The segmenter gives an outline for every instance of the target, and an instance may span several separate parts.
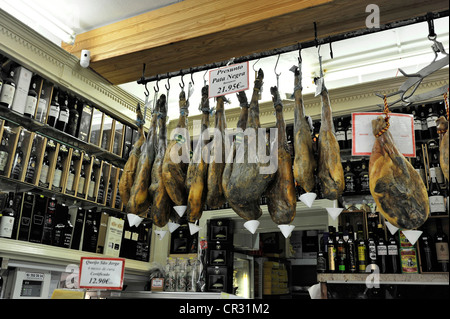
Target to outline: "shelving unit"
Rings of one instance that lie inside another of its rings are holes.
[[[326,273],[318,274],[318,281],[322,283],[335,284],[366,284],[366,280],[372,280],[376,278],[379,284],[411,285],[449,285],[449,274],[447,273],[412,274],[379,274],[375,275],[367,274],[346,274]],[[367,277],[372,276],[371,279]],[[380,276],[377,278],[374,276]]]

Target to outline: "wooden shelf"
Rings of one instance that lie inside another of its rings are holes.
[[[449,272],[445,273],[413,274],[379,274],[379,284],[414,285],[449,285]],[[346,274],[322,273],[317,275],[318,281],[330,284],[366,284],[366,280],[370,274]]]
[[[2,238],[0,238],[0,257],[15,260],[27,261],[35,263],[40,263],[66,266],[70,264],[74,264],[79,265],[81,257],[109,257],[104,255],[82,251],[29,242]],[[127,274],[142,275],[147,275],[151,268],[151,262],[146,262],[126,259],[125,264],[125,271]]]
[[[84,142],[73,136],[35,120],[23,116],[15,111],[2,107],[1,109],[0,118],[6,121],[11,122],[28,130],[39,134],[60,143],[87,153],[91,156],[94,156],[102,160],[104,160],[118,167],[123,168],[125,164],[126,160],[119,156],[104,149],[89,143]]]

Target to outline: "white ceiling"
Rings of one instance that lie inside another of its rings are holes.
[[[398,76],[398,67],[412,74],[430,63],[434,57],[431,47],[431,42],[427,39],[428,29],[426,22],[338,42],[332,44],[334,59],[330,57],[328,44],[319,49],[322,56],[326,85],[330,89]],[[19,0],[0,0],[0,7],[59,45],[59,40],[47,32],[38,21],[33,21],[31,17],[25,15],[22,9],[26,4],[41,9],[73,30],[76,34],[175,3],[182,0]],[[312,80],[319,72],[317,48],[302,49],[303,65],[302,63],[304,93],[310,93],[316,91]],[[292,65],[297,64],[298,52],[292,52],[281,55],[277,67],[277,73],[281,73],[279,80],[279,89],[282,96],[293,91],[293,73],[288,70]],[[270,86],[276,85],[276,77],[274,71],[277,55],[259,60],[254,68],[262,68],[265,74],[262,101],[271,101]],[[169,119],[178,118],[178,100],[180,77],[170,79],[171,89],[169,93]],[[194,92],[190,100],[190,115],[199,114],[198,107],[200,100],[200,93],[205,72],[194,73]],[[434,21],[438,41],[442,42],[448,53],[449,41],[449,18],[445,17]],[[144,87],[134,82],[121,85],[120,86],[144,101]],[[237,98],[232,94],[228,96],[231,102],[226,108],[238,106]],[[161,93],[166,93],[164,87],[168,80],[162,80],[159,85]],[[153,83],[149,83],[148,87],[153,98]],[[191,79],[187,74],[184,78],[186,85]],[[250,81],[253,82],[254,74],[250,71]],[[250,61],[251,71],[254,61]]]

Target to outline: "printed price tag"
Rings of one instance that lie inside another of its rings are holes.
[[[108,289],[122,290],[125,259],[121,258],[106,258],[86,257],[82,257],[80,263],[80,271],[79,288]]]
[[[215,97],[246,90],[249,88],[249,65],[247,61],[243,63],[235,64],[212,70],[209,73],[209,98]]]
[[[371,155],[372,150],[375,139],[372,129],[372,120],[376,119],[380,115],[384,117],[384,113],[373,112],[368,113],[352,113],[352,155],[355,156]],[[414,120],[413,115],[407,114],[390,113],[390,125],[389,130],[393,137],[396,146],[401,153],[406,157],[415,157],[416,155],[414,129]]]

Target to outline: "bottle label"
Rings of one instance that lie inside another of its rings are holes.
[[[345,192],[355,192],[355,187],[354,178],[351,176],[346,176],[345,179]]]
[[[46,165],[42,165],[41,172],[39,180],[40,182],[45,184],[46,182],[47,184],[48,169],[50,168]]]
[[[363,174],[360,179],[361,192],[362,191],[370,191],[369,182],[369,175],[367,174]]]
[[[336,140],[339,141],[345,141],[346,137],[346,135],[345,131],[337,131],[336,134]]]
[[[37,98],[32,96],[27,96],[24,112],[24,114],[29,114],[32,116],[34,116],[36,104],[37,104]]]
[[[53,117],[58,118],[59,112],[59,107],[55,105],[51,105],[49,112],[49,117]]]
[[[436,213],[440,213],[445,212],[445,208],[444,197],[441,195],[436,195],[432,196],[429,196],[430,212],[431,214]]]
[[[420,119],[416,119],[415,121],[414,119],[414,130],[417,131],[421,131],[422,129],[422,121]]]
[[[82,194],[84,189],[85,179],[84,177],[80,177],[79,179],[77,192],[81,194]]]
[[[334,271],[335,269],[335,264],[336,252],[334,247],[333,246],[329,246],[328,249],[328,268],[330,271]]]
[[[376,260],[376,246],[374,244],[370,244],[368,245],[369,255],[369,259],[372,260]]]
[[[387,249],[388,255],[398,255],[398,247],[395,245],[388,245]]]
[[[93,197],[94,195],[95,182],[93,181],[92,180],[89,184],[88,195],[89,197]]]
[[[0,151],[0,171],[4,171],[7,163],[8,161],[8,153],[4,151]]]
[[[437,116],[429,116],[427,119],[427,127],[430,128],[436,127],[436,124]]]
[[[9,106],[12,104],[14,96],[15,91],[15,87],[9,84],[4,84],[2,87],[2,89],[0,97],[0,103],[3,103],[8,105]]]
[[[66,190],[72,191],[73,189],[74,178],[74,174],[73,173],[69,173],[67,180]]]
[[[37,108],[36,118],[39,122],[44,123],[46,114],[47,106],[47,102],[46,100],[41,98],[38,103]]]
[[[59,114],[59,118],[58,120],[67,124],[69,119],[69,111],[67,110],[61,110]]]
[[[54,173],[53,184],[54,187],[60,187],[61,176],[62,172],[60,169],[56,169]]]
[[[14,224],[14,217],[6,216],[2,216],[0,226],[0,237],[12,238],[11,237]]]
[[[26,176],[26,180],[32,180],[34,176],[35,172],[35,162],[33,159],[29,164],[27,169]]]
[[[447,262],[448,264],[449,260],[449,254],[448,243],[444,242],[437,242],[436,244],[435,242],[436,251],[436,255],[438,262],[444,263]]]
[[[381,256],[386,256],[388,254],[387,250],[387,246],[383,245],[379,245],[378,247],[377,245],[377,254]]]
[[[348,129],[346,132],[346,136],[347,140],[352,140],[352,128]]]

